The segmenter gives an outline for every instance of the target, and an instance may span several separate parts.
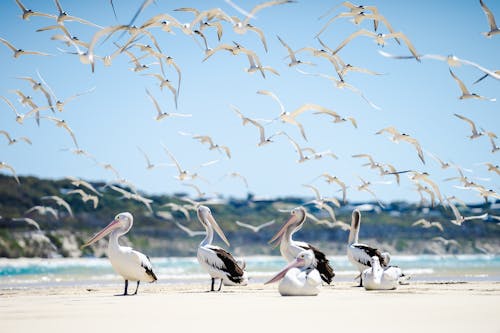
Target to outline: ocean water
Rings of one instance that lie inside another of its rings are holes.
[[[40,288],[50,286],[89,286],[119,284],[124,282],[113,270],[107,258],[68,258],[48,259],[32,258],[10,259],[0,258],[0,289],[21,288]],[[404,273],[411,276],[411,281],[500,281],[500,256],[490,255],[417,255],[413,256],[392,256],[391,264],[399,266],[403,269]],[[209,276],[203,271],[194,257],[152,258],[153,266],[161,284],[200,283],[209,282]],[[285,261],[279,256],[254,256],[245,258],[247,269],[251,283],[262,283],[285,266]],[[358,274],[345,256],[333,256],[329,258],[334,267],[336,274],[334,281],[353,281]]]

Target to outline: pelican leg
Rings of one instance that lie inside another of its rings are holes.
[[[214,291],[214,288],[215,278],[212,278],[211,281],[211,290],[209,291]]]
[[[219,291],[221,291],[222,286],[223,282],[223,281],[221,278],[220,284],[218,290]]]
[[[363,287],[363,282],[361,274],[360,276],[360,282],[358,287]]]
[[[128,295],[128,280],[125,280],[125,286],[123,295]]]
[[[136,289],[133,295],[137,295],[138,290],[140,282],[141,281],[137,281],[137,284]]]

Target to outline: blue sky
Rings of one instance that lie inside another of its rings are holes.
[[[305,1],[263,9],[251,23],[264,30],[269,50],[266,54],[256,34],[236,35],[228,23],[224,23],[223,44],[237,41],[258,54],[263,65],[275,67],[280,76],[245,73],[248,62],[245,55],[233,56],[226,52],[218,52],[203,63],[203,50],[188,36],[176,29],[174,36],[156,28],[152,30],[164,54],[174,57],[183,72],[177,111],[170,91],[161,92],[155,79],[140,74],[160,72],[158,66],[140,73],[133,72],[128,58],[122,53],[109,68],[99,62],[94,73],[75,56],[60,51],[73,49],[50,39],[54,31],[34,32],[39,28],[54,24],[54,19],[38,17],[25,21],[20,18],[20,11],[13,0],[0,4],[0,36],[20,48],[50,53],[49,57],[26,55],[14,60],[10,50],[0,44],[2,71],[0,94],[12,101],[20,112],[27,112],[10,91],[20,89],[40,105],[46,104],[44,96],[16,77],[29,76],[37,78],[37,69],[57,96],[62,99],[95,87],[94,91],[69,102],[62,113],[42,112],[65,120],[74,131],[80,146],[102,163],[111,163],[121,175],[147,194],[158,193],[194,192],[175,178],[176,168],[168,167],[146,170],[144,159],[137,147],[146,151],[154,163],[171,163],[161,147],[163,142],[186,170],[193,171],[202,163],[217,159],[218,163],[196,170],[211,183],[192,181],[205,192],[240,197],[246,196],[247,190],[238,179],[223,177],[230,172],[238,172],[248,179],[251,192],[260,197],[296,195],[311,196],[312,192],[301,184],[317,185],[324,196],[340,196],[337,187],[315,178],[326,171],[349,184],[348,200],[371,201],[371,195],[356,190],[359,176],[374,183],[371,188],[383,201],[398,200],[418,201],[419,197],[412,182],[403,174],[401,184],[376,184],[381,181],[391,181],[392,177],[381,178],[376,171],[362,166],[364,161],[350,157],[354,154],[369,153],[378,161],[395,165],[398,170],[409,169],[428,172],[445,195],[456,195],[467,201],[481,201],[476,192],[457,188],[458,182],[444,182],[443,179],[458,175],[455,169],[442,170],[430,156],[426,155],[426,165],[420,162],[414,149],[409,144],[392,142],[384,135],[374,135],[376,131],[391,125],[419,140],[422,147],[443,159],[474,171],[466,175],[486,187],[499,191],[498,175],[487,171],[482,162],[497,164],[500,154],[492,154],[488,138],[468,139],[470,130],[466,123],[453,116],[455,112],[470,118],[486,130],[500,134],[499,102],[459,100],[460,90],[450,75],[447,63],[429,59],[421,61],[385,59],[377,51],[406,55],[409,50],[389,39],[383,49],[368,37],[358,37],[338,53],[345,62],[382,73],[379,77],[355,72],[347,74],[344,80],[359,89],[383,110],[374,110],[358,95],[346,89],[339,90],[326,78],[306,76],[287,66],[286,52],[277,39],[277,34],[295,50],[306,46],[321,47],[314,37],[329,17],[346,10],[342,6],[321,21],[317,18],[340,1]],[[396,30],[405,33],[420,54],[455,55],[494,70],[499,69],[500,35],[487,40],[481,33],[488,30],[487,21],[478,1],[386,1],[372,1]],[[0,102],[0,129],[8,131],[13,137],[26,136],[32,140],[32,146],[21,143],[9,146],[0,136],[0,160],[12,165],[20,175],[34,175],[46,178],[80,177],[89,180],[113,181],[113,174],[91,161],[61,149],[74,147],[66,132],[44,118],[39,128],[31,118],[20,126],[7,106]],[[277,137],[271,145],[257,148],[258,130],[250,125],[244,126],[228,105],[236,105],[247,117],[269,119],[279,116],[279,106],[269,97],[256,94],[261,89],[273,91],[281,99],[287,111],[292,111],[306,103],[315,103],[358,120],[357,130],[347,123],[332,124],[327,117],[308,112],[296,118],[304,125],[309,140],[305,143],[296,127],[278,122],[266,125],[266,133],[284,130],[303,146],[313,147],[319,151],[330,150],[340,157],[297,163],[298,155],[285,137]],[[114,1],[119,21],[115,20],[109,1],[63,1],[62,6],[68,13],[104,26],[128,23],[142,1]],[[200,10],[219,7],[230,15],[243,16],[224,1],[158,1],[138,16],[137,25],[159,13],[168,13],[182,22],[190,22],[192,14],[172,11],[180,7],[194,7]],[[490,77],[473,86],[472,83],[483,74],[469,65],[452,69],[474,93],[499,99],[499,82]],[[367,20],[358,26],[343,18],[334,22],[320,37],[333,49],[353,32],[361,28],[373,29]],[[179,131],[211,136],[217,144],[230,146],[233,155],[230,159],[187,136],[179,135]],[[158,122],[154,120],[155,110],[145,91],[146,87],[154,95],[165,111],[193,114],[192,118],[171,118]],[[298,58],[314,62],[317,66],[301,66],[303,71],[336,75],[329,61],[304,54]],[[66,22],[69,32],[85,41],[90,40],[96,29],[76,22]],[[24,5],[31,9],[55,14],[57,10],[53,1],[25,1]],[[105,55],[113,52],[115,36],[96,48],[96,54]],[[214,30],[205,30],[210,46],[214,49],[218,44]],[[490,0],[485,2],[500,20],[500,3]],[[177,73],[169,66],[166,76],[177,85]],[[249,11],[258,1],[235,2]],[[383,25],[379,32],[388,33]]]

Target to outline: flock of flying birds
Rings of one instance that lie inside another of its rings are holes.
[[[51,39],[60,53],[74,57],[92,72],[98,71],[100,65],[112,66],[116,57],[128,57],[133,67],[129,69],[151,79],[170,95],[177,107],[182,84],[182,68],[174,58],[164,53],[156,37],[156,33],[183,34],[191,37],[203,50],[203,62],[208,63],[220,53],[226,52],[236,57],[242,56],[248,63],[248,74],[259,73],[264,79],[267,75],[280,76],[279,72],[273,67],[262,64],[257,51],[245,47],[236,41],[230,44],[221,41],[228,28],[240,35],[250,33],[260,40],[264,52],[269,52],[265,31],[251,23],[257,13],[273,6],[293,6],[294,0],[278,0],[261,3],[248,12],[228,1],[242,16],[231,16],[219,8],[201,10],[194,8],[177,8],[175,12],[192,13],[192,21],[185,23],[179,22],[172,14],[162,13],[153,16],[136,25],[139,14],[154,1],[145,0],[129,23],[104,27],[66,12],[60,0],[54,0],[54,12],[44,13],[28,8],[19,0],[15,0],[23,20],[37,20],[41,25],[37,32],[52,32]],[[488,77],[500,81],[500,71],[488,69],[474,62],[451,55],[420,54],[412,42],[404,33],[397,31],[375,6],[357,5],[345,0],[320,18],[328,17],[340,7],[344,10],[330,18],[316,35],[320,48],[307,46],[295,50],[286,36],[277,36],[285,54],[288,67],[292,67],[305,76],[317,76],[331,81],[336,88],[351,90],[375,110],[381,109],[365,96],[361,90],[346,81],[349,72],[358,72],[370,75],[381,75],[377,72],[349,64],[340,57],[341,50],[350,46],[356,38],[368,37],[381,47],[390,39],[409,51],[410,55],[395,55],[379,50],[382,56],[393,59],[413,59],[419,62],[431,59],[446,63],[450,67],[449,72],[461,93],[457,98],[496,101],[472,92],[452,69],[460,65],[471,66],[477,70],[478,82]],[[208,195],[194,181],[207,181],[200,172],[202,168],[216,164],[217,160],[201,164],[195,169],[187,170],[166,145],[163,145],[166,161],[154,164],[145,151],[139,148],[149,170],[159,167],[175,167],[178,181],[197,192],[197,200],[185,199],[185,205],[164,203],[165,210],[154,212],[151,205],[153,201],[139,193],[135,185],[123,177],[113,165],[99,161],[89,152],[81,148],[77,140],[78,136],[67,122],[57,115],[64,115],[66,105],[87,94],[92,94],[93,88],[61,100],[37,70],[37,75],[16,77],[21,81],[29,84],[32,92],[44,102],[36,102],[25,87],[9,91],[17,97],[19,106],[15,106],[12,98],[0,96],[5,104],[1,111],[13,113],[12,120],[21,125],[26,121],[50,122],[68,134],[75,146],[65,150],[91,160],[115,176],[106,186],[106,191],[115,191],[127,199],[141,202],[149,212],[168,219],[172,218],[171,212],[179,211],[189,219],[191,209],[195,211]],[[244,126],[255,127],[258,147],[268,145],[281,138],[288,142],[297,155],[297,163],[303,163],[315,159],[338,158],[332,150],[319,151],[307,144],[309,130],[300,122],[301,115],[308,114],[336,123],[347,123],[356,129],[359,122],[352,116],[340,114],[319,104],[306,103],[289,112],[275,92],[259,89],[256,94],[272,99],[277,108],[276,117],[272,119],[255,119],[247,116],[237,106],[229,105]],[[469,220],[489,218],[487,212],[474,216],[464,216],[460,209],[466,206],[457,196],[444,196],[432,175],[416,170],[399,170],[392,164],[365,153],[351,155],[364,162],[363,166],[372,170],[382,177],[391,177],[399,186],[402,174],[407,174],[420,197],[422,206],[442,205],[449,208],[452,223],[459,225]],[[314,194],[314,199],[306,204],[324,211],[326,218],[319,218],[308,213],[308,217],[317,223],[348,230],[350,226],[336,219],[335,209],[348,202],[348,191],[355,190],[368,193],[379,206],[384,207],[371,186],[375,183],[359,177],[360,184],[349,184],[328,172],[316,177],[338,188],[341,198],[324,197],[316,187],[310,184],[303,185]],[[486,201],[500,199],[500,194],[468,176],[467,170],[453,163],[445,162],[422,147],[417,139],[391,125],[374,133],[386,136],[395,143],[402,142],[416,153],[422,164],[426,164],[426,154],[435,160],[442,169],[455,169],[457,174],[446,181],[457,181],[457,187],[475,192]],[[26,217],[14,218],[13,221],[23,221],[39,228],[35,220],[29,217],[33,212],[58,218],[60,214],[54,206],[63,207],[68,216],[73,216],[71,206],[60,196],[40,197],[41,202],[53,205],[37,205],[26,212]],[[368,20],[371,27],[361,28],[348,36],[337,46],[328,45],[320,38],[334,29],[335,21],[348,18],[357,26]],[[95,189],[89,182],[68,176],[74,188],[64,193],[64,196],[78,196],[95,209],[99,206],[99,199],[105,192]],[[484,129],[463,115],[455,114],[470,131],[470,140],[488,137],[493,155],[500,150],[495,133]],[[190,137],[208,149],[217,151],[229,159],[233,157],[230,146],[216,142],[210,135],[180,132],[179,135]],[[0,55],[9,50],[14,58],[36,56],[52,56],[47,53],[23,49],[4,34],[0,38]],[[191,114],[165,112],[153,93],[145,89],[155,121],[160,122],[167,118],[183,117],[190,118]],[[305,54],[317,61],[326,61],[333,67],[330,74],[308,72],[302,68],[313,65],[312,61],[300,60]],[[493,14],[484,2],[480,0],[479,4],[486,15],[489,30],[483,33],[489,39],[500,33]],[[6,139],[5,144],[33,144],[29,137],[15,137],[0,127],[0,134]],[[86,41],[73,34],[75,26],[80,24],[95,29],[92,39]],[[286,123],[297,132],[278,131],[270,134],[267,125],[271,123]],[[443,230],[442,223],[420,219],[412,225]],[[22,186],[14,167],[6,161],[1,161],[0,169],[11,174],[14,180]],[[237,179],[248,189],[249,185],[246,177],[238,172],[231,172],[222,176]],[[270,221],[258,227],[238,221],[237,225],[257,232],[275,222]],[[500,167],[492,163],[483,163],[495,178],[500,175]],[[99,53],[104,43],[115,50],[107,55]],[[196,234],[178,222],[177,226],[192,236]],[[168,69],[174,73],[175,80],[167,78]],[[217,40],[218,46],[210,47],[213,39]],[[389,33],[380,33],[382,26]],[[302,142],[293,137],[299,135]]]

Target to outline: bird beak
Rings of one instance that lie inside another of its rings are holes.
[[[300,267],[304,265],[304,259],[298,258],[297,258],[288,265],[281,271],[268,281],[263,284],[268,284],[273,283],[282,279],[290,269],[297,267]]]
[[[277,240],[280,240],[283,235],[289,226],[296,222],[296,215],[292,215],[289,219],[282,227],[273,237],[268,243],[271,244]],[[278,245],[279,241],[273,246],[275,247]]]
[[[224,242],[229,246],[230,246],[230,244],[226,237],[224,233],[216,221],[211,214],[208,214],[208,215],[206,218],[211,225]]]
[[[82,249],[96,242],[100,239],[106,236],[114,230],[120,227],[119,220],[113,220],[111,223],[90,239],[83,245],[81,246],[81,250]]]

